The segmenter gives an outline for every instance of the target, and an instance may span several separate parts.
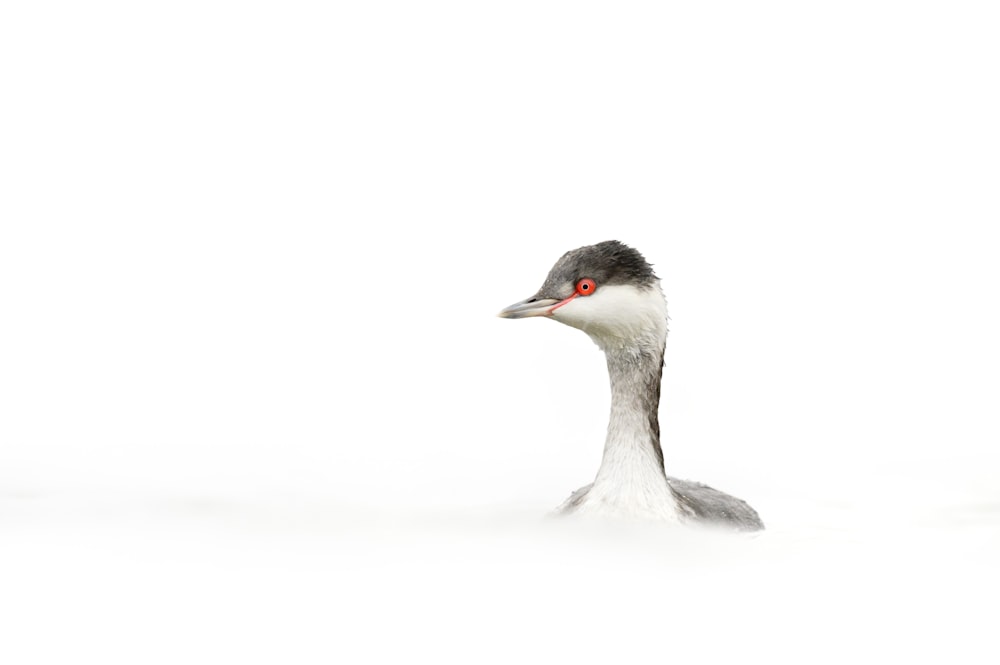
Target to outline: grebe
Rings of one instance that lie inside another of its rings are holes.
[[[569,251],[556,262],[536,295],[503,309],[498,316],[505,318],[547,317],[585,332],[605,352],[611,387],[611,410],[602,462],[593,483],[576,491],[558,508],[556,513],[617,516],[681,523],[695,522],[727,526],[740,530],[751,531],[765,528],[756,511],[743,501],[700,483],[667,477],[660,442],[658,411],[667,328],[667,304],[652,267],[638,251],[614,240]]]

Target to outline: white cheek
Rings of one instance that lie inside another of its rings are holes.
[[[639,288],[623,285],[600,286],[592,296],[580,296],[553,312],[554,319],[587,332],[602,347],[649,336],[659,337],[666,334],[666,302],[658,285],[650,288]]]

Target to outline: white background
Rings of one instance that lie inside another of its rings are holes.
[[[537,1],[494,3],[4,3],[0,16],[0,655],[4,663],[443,662],[874,662],[996,662],[1000,572],[998,226],[1000,219],[1000,21],[991,2],[564,3]],[[532,294],[563,251],[614,237],[634,246],[656,265],[672,314],[661,413],[668,470],[746,498],[769,526],[752,537],[547,522],[541,517],[595,474],[609,401],[603,359],[585,335],[548,321],[497,320],[498,309]]]

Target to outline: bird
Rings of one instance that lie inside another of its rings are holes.
[[[746,502],[704,484],[667,475],[661,446],[658,414],[667,331],[667,303],[654,269],[639,251],[615,239],[571,250],[556,261],[536,294],[503,309],[498,315],[505,319],[548,318],[585,332],[606,355],[611,391],[611,409],[601,464],[593,482],[572,493],[555,511],[557,515],[576,515],[658,521],[673,524],[700,524],[753,532],[765,528],[757,512]]]

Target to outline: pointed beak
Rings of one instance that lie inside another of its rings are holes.
[[[559,300],[547,298],[541,299],[533,297],[508,306],[499,312],[498,316],[502,318],[515,319],[542,316],[549,316],[553,307],[559,304]]]

